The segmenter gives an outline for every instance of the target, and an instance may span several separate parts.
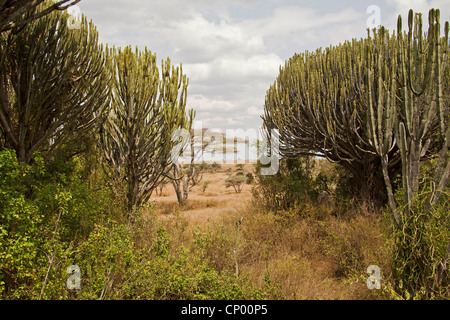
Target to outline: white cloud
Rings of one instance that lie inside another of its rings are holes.
[[[261,115],[265,112],[264,111],[263,109],[258,109],[257,107],[253,106],[247,109],[249,115]]]
[[[183,70],[189,78],[192,86],[201,85],[206,85],[209,87],[213,87],[222,92],[227,90],[227,86],[234,86],[233,90],[239,90],[246,89],[247,86],[251,86],[254,90],[262,82],[265,87],[269,81],[272,82],[278,74],[280,66],[285,63],[277,54],[269,53],[270,54],[240,55],[234,54],[230,55],[224,54],[217,57],[212,61],[207,63],[183,64]]]
[[[157,54],[158,61],[169,56],[173,64],[183,63],[183,71],[189,78],[190,82],[188,90],[188,107],[197,110],[197,120],[202,120],[205,127],[258,127],[261,122],[266,91],[276,78],[281,64],[295,53],[335,44],[356,37],[365,36],[367,13],[363,10],[356,10],[358,1],[348,1],[344,4],[333,2],[333,9],[320,10],[324,2],[314,8],[314,3],[283,0],[193,0],[188,1],[174,0],[155,0],[151,1],[133,0],[83,0],[79,5],[81,9],[98,27],[101,41],[120,46],[130,45],[142,47],[147,46],[152,52]],[[412,2],[404,0],[386,0],[394,9],[388,12],[382,12],[383,18],[409,6]],[[448,0],[432,0],[433,5],[449,8]],[[244,18],[232,15],[240,8],[244,8],[247,12]],[[428,1],[414,0],[414,5],[421,6]],[[266,8],[274,8],[272,12]]]
[[[207,80],[210,76],[212,71],[212,67],[210,63],[196,63],[192,64],[183,64],[183,69],[185,74],[187,74],[190,80],[198,81]]]
[[[366,12],[360,12],[352,8],[344,8],[337,12],[323,14],[318,10],[300,6],[284,6],[276,9],[272,15],[260,19],[248,20],[243,22],[247,29],[253,34],[259,35],[265,39],[265,44],[271,49],[288,50],[287,54],[289,57],[295,53],[306,49],[313,50],[321,46],[326,46],[361,36],[365,34],[367,17]]]
[[[189,108],[194,108],[194,110],[210,112],[216,110],[219,112],[228,112],[233,110],[238,107],[230,101],[222,100],[218,100],[210,99],[204,96],[200,95],[192,95],[188,97],[188,104]]]
[[[445,0],[430,0],[432,1],[426,0],[387,0],[387,3],[395,8],[397,12],[408,12],[409,9],[413,9],[413,10],[418,12],[427,13],[429,9],[433,8],[437,8],[445,12],[450,6],[449,1]]]
[[[403,16],[402,17],[403,23],[403,30],[407,30],[408,13],[411,8],[415,12],[422,13],[423,15],[424,30],[426,30],[428,26],[428,13],[431,8],[438,9],[440,10],[441,27],[442,26],[441,32],[443,32],[444,21],[450,21],[450,1],[446,0],[430,0],[432,1],[424,0],[386,0],[388,5],[394,8],[394,12],[388,15],[390,23],[386,27],[392,30],[397,30],[397,20],[399,15]]]
[[[184,21],[178,21],[171,23],[169,32],[172,33],[171,42],[175,49],[174,53],[181,59],[187,63],[202,63],[212,61],[221,56],[226,55],[250,55],[264,51],[264,43],[261,37],[252,36],[247,34],[238,26],[221,19],[219,23],[212,22],[207,20],[202,15],[198,14],[191,19]]]
[[[220,76],[227,78],[238,79],[241,77],[260,77],[264,78],[268,77],[275,78],[278,73],[280,65],[284,63],[281,58],[274,54],[268,54],[266,55],[256,55],[249,57],[242,56],[238,57],[229,57],[225,56],[220,59],[216,60],[216,66]]]

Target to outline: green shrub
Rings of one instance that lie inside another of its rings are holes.
[[[438,204],[427,214],[426,204],[429,193],[426,187],[417,195],[418,200],[410,215],[402,214],[402,228],[393,230],[394,248],[392,260],[393,284],[394,291],[403,299],[450,299],[450,223],[449,191],[442,195]]]
[[[38,248],[41,243],[38,241],[42,236],[41,224],[44,217],[39,212],[37,206],[27,199],[25,195],[28,191],[24,181],[31,170],[30,166],[19,164],[15,152],[10,150],[2,150],[0,154],[0,266],[0,294],[5,298],[23,298],[28,296],[28,284],[36,282],[38,279],[34,267],[39,255]]]
[[[236,173],[238,174],[228,176],[226,180],[225,179],[225,184],[226,188],[233,187],[236,193],[241,193],[243,188],[243,186],[246,180],[246,177],[242,174],[244,173]]]
[[[192,248],[181,247],[173,248],[165,228],[156,221],[151,221],[152,229],[146,233],[146,237],[152,239],[151,244],[144,246],[135,243],[136,233],[142,231],[143,226],[148,224],[147,218],[139,218],[135,224],[127,225],[110,221],[107,225],[97,226],[88,240],[79,246],[78,252],[72,262],[80,267],[82,271],[82,285],[81,290],[73,294],[76,298],[85,299],[150,299],[163,300],[170,299],[174,300],[191,299],[258,299],[266,297],[265,291],[254,287],[245,279],[238,279],[228,272],[219,272],[207,258],[204,251],[209,244],[209,240],[203,237],[207,243],[197,240]]]
[[[379,233],[383,228],[383,222],[374,216],[364,216],[358,213],[356,216],[340,219],[332,217],[324,221],[317,222],[321,227],[323,239],[321,241],[321,251],[334,262],[335,266],[334,275],[338,278],[367,278],[366,270],[369,265],[376,265],[383,269],[387,273],[387,265],[385,259],[389,252],[386,244],[387,240],[386,235]]]
[[[210,180],[206,180],[208,181],[204,181],[201,186],[201,190],[203,193],[207,190],[206,189],[211,182]]]
[[[94,226],[94,221],[98,222],[102,220],[104,215],[101,204],[94,194],[78,176],[72,161],[56,161],[46,163],[38,153],[34,156],[32,165],[19,163],[14,151],[4,149],[0,154],[0,261],[0,295],[6,299],[16,299],[27,298],[34,299],[55,296],[57,291],[53,286],[56,274],[60,273],[67,260],[72,254],[77,243],[81,241],[89,235]]]
[[[220,257],[228,258],[234,242],[224,236],[220,242],[220,233],[213,236],[200,233],[192,244],[175,246],[167,225],[153,218],[152,203],[134,212],[132,220],[122,218],[120,211],[126,212],[122,203],[116,205],[111,194],[104,187],[90,186],[81,172],[76,159],[63,161],[60,157],[47,162],[37,153],[32,165],[22,164],[17,161],[14,151],[4,150],[0,152],[0,297],[4,299],[263,299],[271,296],[274,289],[269,282],[261,288],[253,286],[246,276],[236,277],[232,268],[232,260],[219,262]],[[72,276],[67,269],[72,266],[77,266],[80,271],[80,289],[68,289],[67,282]],[[215,256],[211,253],[220,246],[221,250]]]
[[[309,158],[300,158],[295,160],[289,159],[284,159],[280,160],[279,171],[274,175],[264,176],[259,173],[262,166],[258,161],[255,171],[255,177],[256,183],[252,191],[256,202],[261,204],[269,210],[276,211],[286,210],[306,201],[316,201],[318,196],[321,192],[329,190],[329,183],[328,178],[323,174],[319,174],[313,177],[312,170],[313,168]]]

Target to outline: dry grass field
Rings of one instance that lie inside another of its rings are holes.
[[[229,171],[235,172],[237,168],[235,164],[223,164],[219,170],[213,173],[205,172],[200,183],[192,188],[189,194],[187,203],[184,208],[179,208],[175,192],[171,183],[166,184],[163,189],[162,195],[154,195],[153,199],[156,203],[157,212],[163,217],[167,218],[172,217],[176,210],[180,210],[183,217],[193,225],[201,225],[208,222],[217,221],[225,217],[232,212],[242,210],[245,205],[251,198],[251,190],[252,186],[245,184],[241,193],[236,193],[232,187],[226,188],[225,183],[225,179],[229,176]],[[243,169],[249,172],[253,172],[253,165],[247,163]],[[203,193],[201,189],[202,183],[206,181],[210,182]]]
[[[201,189],[201,183],[193,188],[184,207],[179,207],[172,184],[166,184],[161,195],[152,197],[156,203],[154,212],[163,221],[177,246],[189,246],[200,231],[208,239],[207,250],[211,262],[217,270],[235,271],[235,257],[238,263],[239,276],[246,276],[256,285],[260,286],[268,283],[277,288],[273,293],[274,297],[280,299],[384,299],[380,290],[368,290],[366,283],[367,275],[366,270],[369,265],[375,264],[381,267],[383,274],[387,274],[389,270],[387,263],[388,249],[384,235],[384,226],[381,218],[368,209],[360,208],[361,211],[344,219],[331,216],[324,219],[316,219],[312,213],[307,219],[296,212],[268,213],[252,200],[252,185],[245,185],[241,193],[236,193],[233,188],[226,188],[224,182],[230,171],[236,172],[236,165],[224,164],[220,170],[214,173],[205,173],[202,181],[211,181],[203,193]],[[237,243],[237,220],[244,217],[240,230],[240,237]],[[253,173],[253,166],[247,163],[243,169]],[[315,208],[311,208],[311,213],[315,212]]]

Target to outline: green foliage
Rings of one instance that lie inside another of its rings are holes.
[[[204,192],[206,191],[206,189],[211,182],[210,180],[207,180],[203,182],[201,186],[201,191]]]
[[[226,188],[233,187],[236,193],[241,193],[243,189],[244,184],[251,184],[254,180],[253,174],[244,169],[244,164],[236,164],[237,170],[236,168],[236,173],[233,175],[231,172],[231,168],[229,168],[229,172],[228,170],[229,175],[225,181],[225,184]]]
[[[112,79],[111,84],[111,103],[106,121],[100,131],[100,139],[99,143],[102,156],[105,163],[105,172],[108,176],[110,185],[119,198],[118,189],[123,183],[126,187],[127,206],[129,214],[137,206],[144,204],[148,201],[152,192],[159,184],[163,176],[168,174],[171,166],[172,151],[178,141],[173,141],[172,135],[178,128],[189,129],[191,122],[195,115],[191,109],[187,115],[185,110],[186,104],[188,80],[182,71],[182,66],[176,67],[171,65],[170,58],[162,62],[160,71],[157,66],[156,55],[147,49],[133,51],[129,45],[123,49],[107,49],[107,60],[106,69]]]
[[[133,225],[120,223],[110,220],[105,224],[97,225],[88,239],[78,245],[76,253],[69,262],[79,266],[82,272],[81,277],[81,289],[76,291],[65,290],[62,296],[57,295],[51,298],[96,299],[176,299],[258,299],[267,297],[264,290],[255,288],[245,279],[237,279],[227,272],[219,273],[211,264],[204,254],[205,246],[209,245],[209,240],[201,243],[197,242],[192,248],[173,248],[164,226],[156,226],[151,217],[137,219]],[[145,237],[151,240],[145,246],[136,234],[144,229]],[[60,285],[62,291],[66,275],[61,274]]]
[[[93,193],[79,177],[79,173],[74,170],[75,166],[74,162],[58,160],[46,165],[43,159],[38,153],[33,159],[34,163],[30,165],[19,163],[14,151],[6,149],[0,152],[0,224],[2,241],[0,243],[0,295],[6,298],[38,298],[41,288],[51,291],[51,277],[45,282],[46,274],[57,272],[55,266],[60,265],[69,258],[76,244],[91,233],[94,221],[101,221],[105,213],[102,209],[101,192]],[[99,194],[99,198],[94,197]]]
[[[219,274],[207,261],[197,254],[187,249],[179,249],[166,258],[161,257],[157,257],[148,262],[148,266],[142,274],[130,281],[128,291],[123,297],[127,299],[163,299],[182,300],[187,299],[212,300],[225,299],[229,300],[238,299],[259,299],[267,297],[264,293],[259,290],[252,288],[251,284],[245,279],[236,279],[232,274],[226,273]]]
[[[238,174],[230,175],[229,175],[225,181],[225,184],[226,188],[233,187],[236,193],[241,193],[243,188],[243,186],[246,180],[246,177],[242,174],[244,173],[236,173]]]
[[[192,248],[184,247],[175,248],[165,226],[156,222],[151,215],[144,215],[152,211],[151,204],[134,213],[133,223],[114,218],[107,209],[111,204],[111,195],[104,194],[105,190],[93,191],[80,177],[80,172],[76,170],[77,162],[58,159],[46,164],[40,155],[34,156],[34,165],[20,164],[13,150],[2,150],[0,155],[0,296],[4,299],[257,299],[266,297],[265,289],[254,288],[245,278],[236,278],[226,270],[218,271],[207,255],[207,248],[211,246],[213,239],[195,243]],[[78,266],[81,271],[81,290],[70,290],[65,286],[69,275],[66,268],[72,265]]]
[[[265,207],[272,211],[286,210],[296,205],[309,200],[315,201],[320,193],[329,189],[329,183],[328,179],[324,174],[320,174],[314,177],[311,172],[312,168],[312,164],[304,158],[300,158],[297,160],[281,160],[279,170],[274,176],[264,176],[260,175],[261,164],[257,165],[255,173],[256,184],[252,191],[255,199]]]
[[[41,151],[45,156],[52,155],[70,143],[70,152],[75,154],[84,149],[83,142],[101,116],[108,99],[107,75],[104,71],[104,54],[102,46],[98,42],[98,33],[94,24],[83,17],[79,29],[69,29],[68,24],[68,14],[58,11],[29,23],[22,27],[0,35],[0,53],[2,65],[0,69],[0,90],[2,97],[0,104],[0,144],[15,150],[20,161],[29,163],[35,151]],[[48,1],[39,7],[40,11],[52,1]],[[27,15],[23,15],[22,20],[26,20]]]
[[[33,262],[36,258],[37,252],[36,236],[39,232],[39,226],[42,219],[36,207],[25,199],[26,188],[21,183],[27,174],[29,167],[20,167],[14,151],[9,150],[5,150],[0,153],[0,268],[0,294],[16,298],[22,297],[26,288],[27,282],[36,280],[36,276],[32,270]],[[10,288],[16,283],[14,291]]]
[[[355,192],[385,200],[379,193],[380,181],[385,182],[390,203],[397,225],[392,231],[393,245],[391,261],[392,279],[387,283],[396,297],[407,299],[450,299],[450,215],[448,181],[450,171],[448,145],[450,138],[448,99],[449,91],[448,22],[442,38],[440,32],[439,10],[430,10],[428,33],[422,35],[422,17],[410,11],[408,22],[409,33],[402,33],[400,17],[397,35],[390,36],[384,27],[374,31],[372,37],[297,55],[288,61],[266,96],[264,122],[265,130],[278,129],[281,155],[280,169],[275,176],[260,176],[261,164],[256,167],[256,177],[238,163],[235,175],[230,173],[224,184],[240,193],[245,183],[257,182],[253,189],[254,199],[272,213],[259,218],[263,221],[245,226],[247,233],[254,232],[255,238],[245,238],[238,255],[240,220],[237,233],[222,226],[206,232],[196,229],[191,244],[172,236],[174,229],[169,222],[155,219],[149,195],[171,168],[170,154],[175,144],[171,135],[178,127],[189,131],[195,112],[186,110],[188,80],[180,67],[173,67],[168,59],[161,64],[161,74],[156,65],[156,56],[146,49],[102,49],[95,26],[83,18],[80,29],[68,28],[67,13],[55,12],[35,21],[17,20],[24,28],[12,28],[0,35],[0,95],[0,297],[4,299],[256,299],[279,298],[280,286],[270,278],[268,263],[270,255],[276,256],[278,250],[286,256],[301,248],[302,258],[293,257],[281,270],[288,269],[316,249],[333,263],[333,277],[359,279],[369,263],[382,265],[386,247],[378,250],[383,237],[361,214],[348,219],[330,216],[331,208],[320,200],[334,182],[340,187],[351,184],[352,188],[339,190],[343,195]],[[262,287],[251,284],[248,275],[239,275],[238,264],[249,268],[248,261],[262,259],[267,263]],[[324,156],[344,167],[333,182],[326,173],[313,174],[314,164],[309,156]],[[221,165],[192,164],[186,168],[186,191],[200,182],[204,171],[216,172]],[[81,289],[68,290],[68,267],[74,265],[81,269]],[[102,119],[98,151],[94,145],[95,135],[86,138]],[[105,164],[103,173],[98,173],[100,152]],[[205,191],[210,181],[205,181],[201,187]],[[103,114],[106,104],[109,108],[107,116]],[[401,180],[397,175],[402,166]]]
[[[392,259],[393,281],[393,289],[402,299],[450,299],[450,275],[449,271],[450,257],[450,194],[448,190],[442,195],[438,204],[428,213],[426,209],[431,188],[429,184],[424,184],[418,194],[409,216],[402,215],[402,228],[394,229],[393,236],[395,245]],[[403,197],[399,191],[398,198]]]

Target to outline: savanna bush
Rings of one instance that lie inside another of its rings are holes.
[[[402,227],[393,229],[392,235],[394,243],[394,247],[392,259],[392,288],[395,293],[394,297],[404,299],[450,299],[450,274],[449,270],[450,262],[450,194],[448,190],[442,195],[437,205],[430,210],[427,209],[428,198],[430,191],[429,185],[424,183],[409,214],[402,214]]]
[[[94,221],[98,222],[102,220],[104,216],[102,205],[93,193],[79,177],[73,162],[56,159],[46,163],[40,154],[35,154],[32,165],[24,164],[19,162],[14,151],[6,149],[0,152],[0,286],[0,295],[6,299],[26,298],[33,299],[42,298],[54,291],[52,285],[57,268],[61,268],[70,257],[77,243],[87,237],[94,227]]]
[[[317,206],[295,206],[289,209],[275,212],[249,204],[245,212],[240,214],[244,216],[238,254],[239,267],[243,272],[248,273],[256,284],[262,284],[266,276],[280,289],[275,292],[277,296],[289,299],[376,299],[383,298],[380,290],[369,290],[365,284],[369,275],[365,272],[370,265],[378,265],[382,271],[382,277],[390,275],[391,240],[389,238],[388,222],[381,216],[364,208],[344,216],[323,215]]]
[[[245,277],[237,278],[229,270],[221,269],[209,258],[210,249],[213,245],[212,238],[200,236],[204,241],[196,241],[191,246],[175,245],[167,227],[154,218],[152,205],[136,210],[132,219],[124,220],[118,212],[109,208],[115,204],[112,196],[106,189],[96,186],[94,190],[83,178],[78,169],[76,159],[63,161],[55,158],[53,162],[47,162],[37,153],[32,165],[19,163],[14,151],[4,149],[0,154],[0,296],[4,299],[258,299],[268,296],[264,288],[255,288]],[[74,265],[80,268],[81,289],[69,290],[66,283],[71,274],[67,274],[67,268]]]
[[[389,259],[390,251],[389,242],[386,232],[386,227],[383,220],[374,216],[365,216],[361,214],[347,217],[344,219],[338,219],[334,217],[329,218],[326,222],[319,222],[322,231],[321,250],[326,256],[332,260],[335,266],[334,275],[339,278],[357,278],[362,276],[367,277],[366,270],[370,265],[378,265],[385,273],[389,273]]]
[[[284,159],[280,160],[279,170],[275,175],[263,176],[260,172],[262,165],[258,162],[255,169],[255,184],[252,191],[255,201],[268,209],[275,211],[282,210],[286,210],[306,201],[315,201],[320,193],[329,190],[329,181],[325,174],[320,173],[317,175],[312,175],[313,163],[309,158],[300,158],[298,159]]]
[[[231,272],[218,270],[208,257],[207,247],[211,245],[211,241],[206,234],[196,233],[197,240],[190,246],[174,245],[166,226],[149,216],[138,216],[133,224],[125,224],[112,221],[95,228],[88,240],[80,244],[78,251],[72,262],[80,266],[82,273],[82,289],[71,294],[77,298],[86,299],[141,299],[172,300],[195,299],[257,299],[266,297],[265,291],[254,287],[248,280],[236,278]]]

